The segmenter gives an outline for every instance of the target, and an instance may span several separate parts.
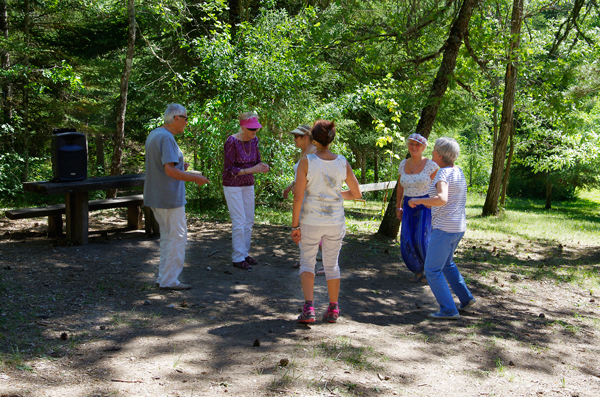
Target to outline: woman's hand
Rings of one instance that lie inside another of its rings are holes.
[[[399,221],[402,222],[403,210],[402,208],[398,208],[396,211],[396,216]]]
[[[290,184],[287,188],[283,190],[283,195],[284,199],[287,199],[291,191],[293,195],[293,190],[294,184]]]
[[[412,208],[414,208],[418,205],[421,204],[420,201],[421,200],[417,198],[413,198],[408,201],[408,205]]]
[[[294,242],[298,244],[301,239],[301,230],[299,229],[295,229],[297,230],[292,230],[291,235],[292,238]]]
[[[256,169],[255,173],[267,173],[269,170],[269,166],[266,164],[261,162],[254,167],[252,167]]]

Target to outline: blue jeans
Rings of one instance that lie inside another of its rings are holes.
[[[445,315],[453,315],[458,313],[458,311],[448,285],[449,284],[453,291],[458,297],[461,304],[467,304],[473,297],[466,285],[464,279],[453,261],[453,255],[465,232],[455,233],[448,233],[435,228],[432,232],[424,267],[427,280],[434,295],[440,306],[440,311]]]

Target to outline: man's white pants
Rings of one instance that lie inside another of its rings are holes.
[[[160,287],[173,287],[180,284],[178,277],[181,273],[183,269],[185,256],[185,248],[187,240],[187,227],[185,209],[185,205],[177,208],[169,209],[151,207],[160,228],[160,259],[158,277],[157,282]]]
[[[233,187],[229,186],[224,186],[224,192],[228,207],[232,224],[232,243],[233,249],[232,258],[232,262],[239,262],[244,261],[249,254],[251,239],[252,229],[254,222],[255,199],[254,194],[254,186]]]

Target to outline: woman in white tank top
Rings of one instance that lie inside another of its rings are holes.
[[[298,323],[311,323],[315,321],[313,298],[315,271],[315,263],[319,242],[322,241],[322,254],[329,295],[329,305],[324,317],[325,322],[336,323],[339,313],[338,301],[340,286],[340,274],[338,259],[342,241],[345,234],[345,220],[343,204],[344,198],[349,200],[362,197],[358,182],[348,162],[343,156],[332,153],[328,148],[335,136],[335,125],[333,121],[317,120],[310,131],[318,151],[300,160],[296,177],[291,238],[300,245],[300,276],[305,301],[302,313],[298,318]],[[350,189],[342,191],[343,181]]]

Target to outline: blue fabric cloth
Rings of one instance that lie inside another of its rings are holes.
[[[473,296],[467,287],[464,279],[453,261],[453,255],[465,232],[453,233],[448,233],[438,229],[434,229],[431,234],[431,238],[429,246],[429,253],[426,258],[425,267],[426,278],[435,297],[440,306],[440,312],[444,315],[454,315],[458,313],[458,310],[453,299],[450,289],[456,294],[462,306],[473,300]]]
[[[403,201],[403,211],[401,229],[401,252],[402,258],[408,269],[414,273],[421,273],[424,268],[425,260],[432,230],[431,221],[431,209],[421,205],[412,208],[408,205],[408,201],[413,197],[405,197]],[[417,198],[429,198],[428,194]]]

